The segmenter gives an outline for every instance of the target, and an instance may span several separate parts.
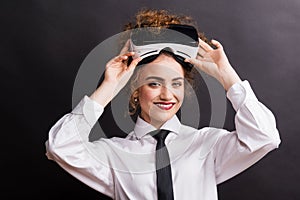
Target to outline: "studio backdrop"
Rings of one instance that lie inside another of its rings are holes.
[[[300,176],[299,141],[300,103],[300,63],[299,59],[300,51],[300,0],[256,0],[248,1],[226,0],[167,0],[163,1],[131,0],[125,1],[109,0],[67,0],[63,1],[53,0],[31,0],[25,1],[7,0],[0,3],[1,41],[1,78],[2,126],[2,179],[2,195],[4,199],[21,198],[59,199],[63,198],[88,199],[110,199],[75,179],[52,161],[48,160],[45,154],[45,143],[48,137],[48,132],[55,122],[74,107],[85,91],[88,96],[101,79],[104,68],[104,63],[115,55],[119,49],[106,48],[102,45],[110,45],[110,38],[122,32],[124,24],[131,20],[135,13],[142,8],[150,8],[165,9],[175,13],[189,15],[195,19],[199,28],[208,38],[220,40],[231,63],[243,80],[248,80],[259,99],[273,111],[282,140],[280,147],[241,174],[219,185],[219,200],[279,200],[283,199],[295,200],[300,198],[299,182]],[[202,86],[196,92],[199,101],[203,103],[197,108],[201,114],[193,126],[202,127],[210,125],[234,130],[234,111],[227,99],[209,98],[204,97],[211,94],[204,76],[200,76],[197,80]],[[121,105],[122,101],[116,104],[111,103],[98,123],[103,132],[112,127],[125,132],[130,126],[130,118],[126,128],[116,120],[116,114],[113,109],[115,105]],[[100,53],[99,67],[86,73],[86,64],[97,62],[94,52]],[[213,104],[221,101],[221,112],[216,114]],[[116,136],[123,137],[122,131],[116,131],[120,135],[104,135],[108,137]],[[100,135],[94,134],[92,139],[96,139]],[[183,111],[180,115],[188,115]],[[210,124],[213,118],[215,123]],[[211,105],[206,107],[201,105]]]

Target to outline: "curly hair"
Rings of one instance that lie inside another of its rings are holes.
[[[169,11],[164,9],[160,10],[150,9],[144,8],[139,11],[135,15],[133,20],[124,25],[123,31],[124,30],[125,31],[137,28],[156,27],[160,27],[164,28],[171,24],[175,24],[190,25],[196,28],[197,29],[199,38],[208,43],[209,43],[209,41],[206,37],[203,32],[199,31],[197,24],[191,16],[184,15],[174,14]]]

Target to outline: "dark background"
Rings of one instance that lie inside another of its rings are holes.
[[[123,26],[139,8],[144,7],[166,9],[179,13],[190,15],[197,21],[200,28],[208,37],[221,41],[232,64],[243,79],[249,80],[256,94],[275,114],[282,141],[280,148],[270,153],[263,159],[243,173],[219,185],[219,196],[221,200],[279,200],[283,199],[291,200],[300,198],[299,182],[300,178],[299,138],[300,108],[299,104],[300,46],[300,0],[254,0],[250,1],[226,0],[159,0],[129,0],[125,1],[115,0],[47,0],[25,1],[3,0],[0,4],[0,19],[1,99],[2,114],[1,161],[1,199],[14,199],[18,197],[48,199],[56,198],[95,199],[105,199],[102,195],[73,178],[56,164],[45,157],[45,144],[50,127],[64,114],[72,109],[72,89],[77,72],[82,62],[91,50],[105,39],[120,32]],[[233,129],[233,111],[229,105],[225,128]]]

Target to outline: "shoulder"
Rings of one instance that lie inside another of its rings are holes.
[[[229,134],[232,134],[228,130],[220,128],[208,127],[206,127],[199,129],[187,126],[182,126],[182,131],[187,131],[184,133],[189,133],[194,136],[193,148],[198,149],[201,157],[205,157],[206,156],[213,150],[215,146],[218,142],[220,140],[224,137]]]
[[[138,141],[135,136],[133,131],[131,131],[127,136],[123,138],[124,137],[116,137],[106,138],[102,138],[95,142],[95,144],[104,146],[107,148],[112,149],[117,148],[126,149],[131,146],[136,144]]]
[[[213,139],[214,138],[218,138],[218,137],[226,135],[231,133],[228,130],[220,128],[210,127],[205,127],[198,129],[190,126],[184,125],[182,125],[180,129],[180,132],[184,134],[196,134],[200,137],[209,138]]]

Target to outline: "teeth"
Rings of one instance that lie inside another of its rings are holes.
[[[168,108],[172,107],[173,104],[155,104],[158,106],[162,108]]]

